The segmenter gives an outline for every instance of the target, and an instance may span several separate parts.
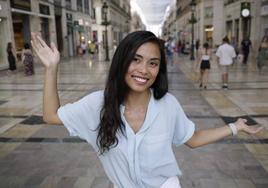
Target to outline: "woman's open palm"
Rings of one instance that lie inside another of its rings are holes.
[[[60,55],[54,43],[52,41],[51,46],[51,48],[47,45],[41,37],[35,33],[33,33],[31,34],[32,40],[31,39],[32,46],[37,55],[45,66],[46,68],[57,65],[60,59]]]

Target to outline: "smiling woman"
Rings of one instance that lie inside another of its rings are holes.
[[[130,89],[129,94],[137,92],[148,92],[148,88],[153,84],[158,74],[160,65],[160,52],[159,47],[156,43],[149,42],[140,46],[131,62],[127,72],[125,76],[125,79],[127,84]]]
[[[240,119],[233,124],[211,129],[195,131],[195,124],[188,119],[176,98],[168,92],[168,85],[165,55],[160,41],[153,33],[146,31],[137,31],[126,36],[119,45],[114,55],[104,91],[99,91],[91,93],[74,103],[60,106],[59,98],[57,90],[57,67],[60,57],[54,43],[50,49],[43,40],[36,34],[32,35],[32,45],[45,67],[45,79],[43,109],[44,121],[53,124],[64,124],[71,136],[78,136],[88,142],[93,147],[101,162],[108,177],[117,188],[146,188],[150,187],[161,188],[181,188],[178,177],[182,174],[176,161],[172,146],[185,144],[192,148],[208,144],[230,135],[242,131],[249,133],[255,133],[260,131],[260,127],[250,127],[245,124],[245,120]]]

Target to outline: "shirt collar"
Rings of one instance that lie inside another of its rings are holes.
[[[151,94],[150,96],[150,100],[148,105],[145,119],[143,124],[139,131],[135,134],[141,134],[147,130],[149,129],[157,115],[158,115],[159,111],[158,102],[154,97],[153,93],[153,89],[150,89]],[[125,107],[122,103],[120,106],[121,117],[124,122],[125,120],[124,115]]]

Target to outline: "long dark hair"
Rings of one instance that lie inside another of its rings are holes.
[[[165,55],[163,46],[161,42],[152,32],[146,31],[136,31],[126,36],[120,43],[114,54],[112,61],[107,79],[106,86],[104,92],[104,103],[100,115],[100,124],[98,128],[97,145],[98,145],[100,154],[102,154],[110,150],[111,147],[117,146],[118,142],[117,134],[120,133],[124,136],[125,126],[121,118],[120,107],[128,93],[129,88],[125,81],[125,75],[127,72],[129,66],[134,57],[136,52],[141,45],[147,42],[152,42],[158,45],[160,51],[161,59],[159,72],[155,81],[151,87],[153,90],[153,95],[155,99],[160,99],[167,93],[168,89],[167,71]]]
[[[209,49],[209,45],[206,41],[203,45],[203,46],[205,49],[205,53],[207,56],[208,47]]]

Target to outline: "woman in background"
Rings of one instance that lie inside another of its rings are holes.
[[[24,47],[22,54],[22,61],[25,67],[25,75],[28,76],[29,76],[34,74],[34,63],[33,54],[30,48],[30,46],[27,42],[26,44],[25,42]]]
[[[200,83],[199,87],[202,88],[207,89],[208,76],[210,68],[211,48],[210,50],[209,47],[208,42],[204,43],[203,48],[199,49],[198,54],[198,62],[200,62]]]
[[[266,63],[268,62],[268,36],[264,36],[261,42],[258,53],[257,58],[257,66],[259,70],[260,74],[262,69],[262,68],[265,64]]]
[[[11,42],[8,42],[7,47],[8,60],[9,64],[9,71],[13,72],[14,71],[16,70],[16,60],[14,50]]]

